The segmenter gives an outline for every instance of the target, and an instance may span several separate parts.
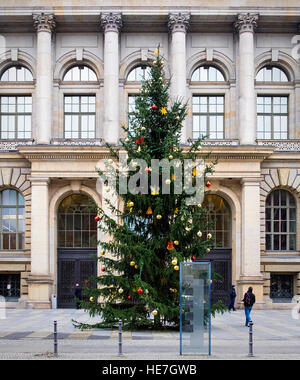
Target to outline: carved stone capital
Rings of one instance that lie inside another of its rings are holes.
[[[236,30],[240,33],[247,32],[252,32],[252,34],[257,27],[257,23],[259,16],[259,14],[253,14],[247,13],[245,14],[239,14],[236,23],[235,21],[235,26]]]
[[[172,33],[180,31],[186,33],[188,29],[190,21],[190,13],[171,13],[169,14],[169,18],[168,25],[169,29]]]
[[[51,32],[54,31],[56,24],[54,14],[49,14],[41,13],[39,14],[33,14],[33,24],[37,32],[42,31],[47,31]]]
[[[122,26],[122,17],[121,13],[115,12],[106,12],[101,14],[100,18],[101,22],[101,26],[105,33],[113,31],[118,33],[120,30]]]

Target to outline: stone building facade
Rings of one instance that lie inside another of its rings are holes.
[[[51,294],[57,294],[59,307],[72,307],[75,282],[84,282],[88,276],[98,270],[89,255],[98,251],[92,239],[98,234],[88,202],[89,198],[101,206],[103,200],[96,187],[97,169],[109,155],[104,142],[115,144],[125,137],[120,125],[127,124],[143,77],[147,75],[147,68],[155,58],[155,48],[159,45],[165,60],[166,77],[172,79],[170,93],[173,100],[179,97],[188,102],[188,115],[182,130],[182,145],[202,134],[209,135],[202,149],[219,160],[211,179],[212,185],[205,201],[215,219],[216,250],[207,258],[224,278],[224,283],[213,284],[215,293],[226,299],[229,284],[235,283],[240,298],[248,286],[252,285],[257,296],[257,307],[268,308],[291,307],[300,294],[300,107],[300,66],[296,45],[299,40],[300,10],[298,1],[292,0],[280,8],[277,1],[270,0],[266,6],[255,0],[211,2],[202,0],[160,1],[103,1],[100,6],[97,1],[41,1],[34,8],[28,1],[14,0],[8,4],[0,3],[0,288],[11,307],[50,308]]]

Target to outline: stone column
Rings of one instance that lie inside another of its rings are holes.
[[[257,297],[258,304],[263,302],[263,279],[260,267],[261,258],[260,253],[260,178],[245,178],[241,180],[242,188],[242,246],[241,269],[241,276],[239,282],[241,286],[241,293],[245,293],[250,285],[252,286]]]
[[[122,26],[122,22],[121,13],[101,13],[101,25],[104,31],[104,127],[103,136],[106,143],[117,144],[119,137],[119,32]]]
[[[239,136],[241,145],[254,145],[256,138],[256,100],[254,84],[254,71],[255,73],[254,64],[254,30],[257,26],[258,14],[251,14],[239,14],[235,26],[239,33]]]
[[[36,111],[37,139],[38,144],[49,144],[51,137],[52,113],[52,49],[51,42],[52,32],[55,27],[54,15],[41,13],[42,14],[34,14],[33,17],[34,26],[37,32],[37,59],[36,82]]]
[[[184,103],[186,102],[187,83],[186,70],[186,36],[187,30],[189,26],[190,14],[188,13],[170,13],[169,16],[168,26],[171,34],[171,66],[172,70],[171,87],[171,97],[173,100],[178,99]],[[185,144],[187,139],[186,119],[183,124],[181,139],[181,143]]]
[[[50,274],[49,267],[49,192],[48,188],[49,180],[48,178],[35,178],[31,177],[32,191],[31,224],[31,272],[28,280],[29,286],[29,303],[32,308],[50,308],[50,299],[51,287],[53,280]]]

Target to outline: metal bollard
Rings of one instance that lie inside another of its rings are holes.
[[[58,357],[58,348],[57,333],[57,321],[54,321],[54,357]]]
[[[253,351],[253,323],[251,320],[249,323],[249,352],[248,356],[251,357],[253,357],[254,356]]]
[[[122,350],[122,322],[123,321],[119,320],[119,350],[118,355],[121,356],[123,355]]]

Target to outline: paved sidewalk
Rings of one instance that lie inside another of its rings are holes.
[[[53,352],[53,321],[58,320],[59,353],[61,359],[121,359],[117,356],[118,348],[118,331],[109,329],[103,329],[80,331],[73,327],[71,319],[87,323],[94,322],[100,319],[90,319],[83,310],[73,310],[59,309],[57,310],[7,310],[7,318],[0,321],[0,359],[42,359],[53,358],[49,353]],[[293,319],[290,310],[274,310],[270,311],[254,310],[252,314],[254,325],[254,352],[257,359],[300,359],[300,320]],[[234,358],[247,359],[248,347],[248,330],[244,325],[244,314],[242,310],[224,314],[212,319],[212,359],[230,359]],[[123,359],[182,359],[179,355],[179,332],[172,332],[133,331],[123,333]],[[200,359],[207,358],[202,356],[188,356],[189,359],[195,358]]]

